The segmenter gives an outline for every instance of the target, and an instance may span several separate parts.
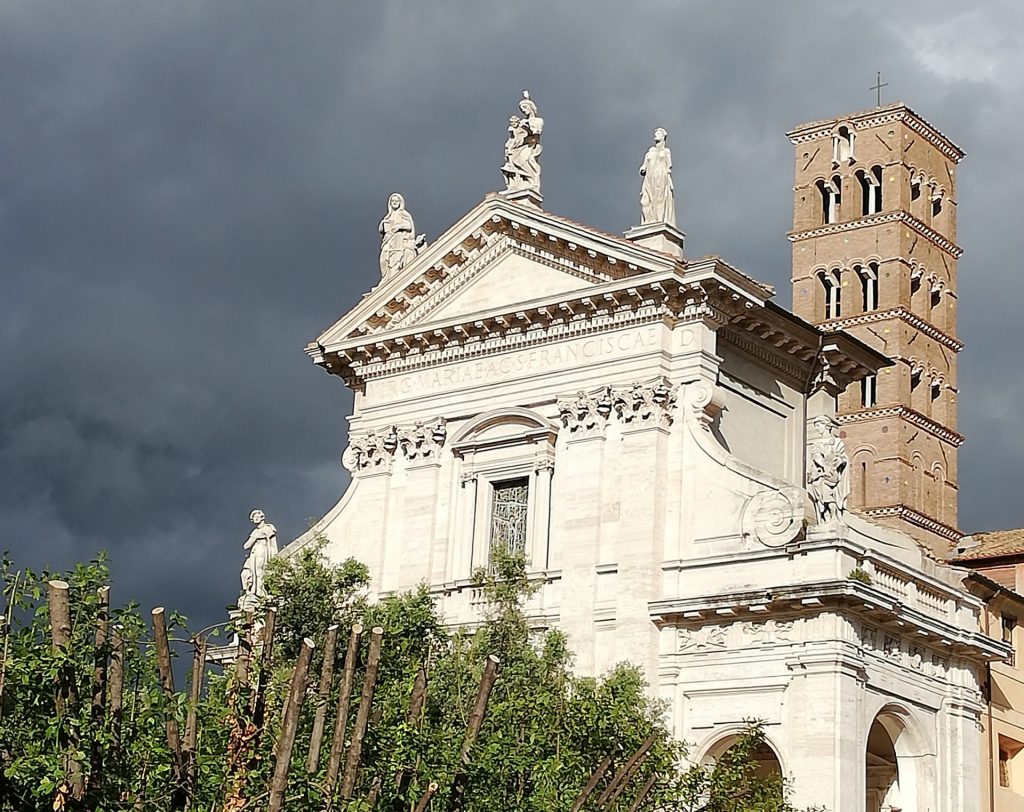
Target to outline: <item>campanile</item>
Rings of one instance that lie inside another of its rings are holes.
[[[794,222],[791,234],[793,311],[810,323],[845,330],[892,358],[894,365],[846,390],[839,400],[838,417],[851,460],[852,504],[857,511],[912,534],[940,558],[959,536],[957,450],[964,438],[957,431],[957,356],[963,346],[957,336],[957,262],[963,250],[956,244],[956,166],[965,154],[955,143],[901,102],[841,117],[803,124],[786,134],[795,148]]]

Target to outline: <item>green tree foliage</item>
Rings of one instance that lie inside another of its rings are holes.
[[[322,553],[326,539],[317,537],[294,556],[271,558],[265,573],[265,587],[277,611],[275,640],[287,657],[295,657],[304,637],[315,638],[329,625],[338,624],[348,627],[365,611],[365,601],[359,593],[369,584],[369,573],[365,565],[351,558],[334,567],[328,565]]]
[[[332,623],[341,623],[327,726],[317,773],[307,775],[306,758],[316,701],[311,693],[303,708],[290,767],[286,809],[323,809],[327,800],[322,793],[346,639],[353,621],[365,625],[348,728],[358,712],[370,628],[384,628],[381,665],[354,799],[344,808],[351,812],[408,810],[433,781],[440,785],[431,808],[447,809],[449,788],[461,768],[459,754],[487,655],[495,654],[501,661],[484,722],[465,769],[465,812],[504,809],[567,812],[596,768],[611,752],[613,760],[584,809],[596,810],[613,777],[646,739],[654,740],[649,752],[608,810],[627,812],[650,776],[657,776],[639,810],[669,809],[690,812],[788,812],[782,779],[759,776],[751,756],[764,742],[755,725],[711,768],[686,766],[684,747],[669,736],[660,704],[651,700],[640,671],[624,663],[600,678],[580,678],[572,673],[572,655],[561,632],[536,627],[527,608],[536,590],[521,558],[497,555],[490,570],[477,572],[475,597],[485,608],[483,623],[469,630],[446,627],[426,587],[371,603],[362,600],[367,570],[352,560],[334,569],[314,546],[290,561],[275,564],[270,583],[278,610],[279,635],[266,695],[267,730],[261,738],[253,737],[249,701],[258,670],[254,656],[248,687],[236,685],[232,668],[209,670],[200,707],[195,809],[221,810],[228,786],[229,738],[243,732],[241,797],[247,808],[265,808],[279,727],[297,640],[306,635],[318,643],[309,682],[315,688],[321,666],[324,631]],[[185,730],[187,683],[171,703],[160,691],[149,623],[133,604],[112,612],[126,642],[123,730],[116,748],[109,714],[101,726],[91,719],[88,700],[93,670],[97,588],[108,580],[102,559],[71,572],[72,642],[65,652],[51,653],[45,590],[48,574],[16,573],[5,563],[5,595],[14,612],[3,669],[5,684],[0,710],[0,810],[75,808],[66,791],[67,741],[75,741],[75,756],[89,772],[94,742],[102,745],[102,782],[92,790],[83,808],[169,810],[175,784],[174,760],[167,745],[165,721],[171,716]],[[79,703],[62,717],[55,706],[55,681],[62,666],[73,673]],[[427,700],[419,718],[409,717],[413,687],[422,668],[427,674]],[[190,653],[182,618],[173,617],[172,633],[182,657]]]

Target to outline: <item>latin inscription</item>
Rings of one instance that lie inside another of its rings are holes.
[[[367,394],[371,399],[401,397],[437,390],[472,385],[489,381],[507,379],[535,372],[563,368],[586,361],[654,348],[658,339],[658,326],[649,326],[609,335],[594,336],[542,347],[519,351],[472,361],[450,363],[446,366],[367,382]]]

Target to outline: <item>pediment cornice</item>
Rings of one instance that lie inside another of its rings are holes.
[[[391,331],[401,324],[420,320],[475,278],[478,273],[506,253],[513,252],[579,279],[581,288],[652,272],[671,270],[681,264],[673,257],[507,198],[492,193],[429,246],[396,277],[384,280],[366,295],[357,305],[318,338],[318,343],[328,346],[352,337]]]

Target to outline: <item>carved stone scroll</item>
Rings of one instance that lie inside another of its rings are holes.
[[[767,547],[774,548],[781,547],[797,539],[804,530],[806,512],[804,491],[796,487],[784,487],[777,490],[764,490],[751,497],[746,504],[742,513],[741,526],[744,537],[754,539]]]

